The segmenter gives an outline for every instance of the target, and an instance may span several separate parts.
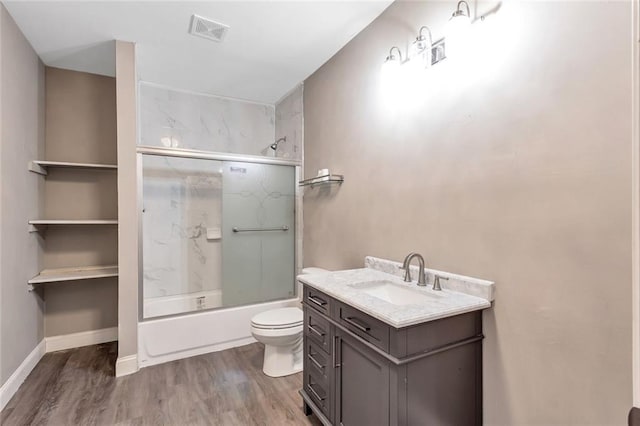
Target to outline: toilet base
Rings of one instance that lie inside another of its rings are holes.
[[[302,342],[293,346],[279,346],[265,345],[263,368],[264,374],[271,377],[281,377],[301,372],[303,368],[302,355]]]

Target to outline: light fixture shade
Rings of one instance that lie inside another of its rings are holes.
[[[446,37],[449,38],[453,37],[457,37],[465,33],[469,29],[471,22],[469,17],[465,15],[461,14],[457,15],[454,14],[447,24],[446,29]]]
[[[427,26],[421,27],[418,35],[410,47],[408,58],[411,67],[429,68],[432,64],[432,37],[431,32]]]
[[[384,85],[388,87],[394,84],[399,77],[400,71],[401,63],[400,59],[389,58],[382,64],[381,73],[381,78]]]
[[[404,83],[402,73],[402,56],[399,48],[394,46],[390,50],[389,54],[382,65],[380,73],[380,86],[383,102],[392,108],[398,107],[401,98],[403,85]]]
[[[460,56],[465,47],[470,30],[471,24],[470,10],[468,4],[463,0],[458,2],[457,8],[448,22],[445,31],[447,50],[447,56],[453,57]]]
[[[382,80],[385,82],[389,82],[398,77],[400,68],[402,64],[402,57],[400,49],[394,46],[390,50],[389,54],[382,65],[381,74]],[[394,54],[394,50],[397,50],[397,54]]]

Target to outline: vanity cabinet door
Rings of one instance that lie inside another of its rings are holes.
[[[372,351],[344,332],[336,330],[336,357],[338,362],[336,367],[335,406],[336,424],[347,426],[385,426],[389,424],[390,407],[389,402],[390,367],[389,361]]]

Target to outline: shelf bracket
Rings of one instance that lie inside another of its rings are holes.
[[[28,293],[29,292],[33,292],[35,289],[34,285],[32,284],[27,284]]]
[[[35,173],[45,176],[49,175],[48,174],[47,169],[45,168],[33,161],[30,161],[28,165],[28,170]]]
[[[44,235],[44,234],[47,229],[47,225],[38,225],[28,224],[28,232],[31,233],[40,233],[43,237]]]

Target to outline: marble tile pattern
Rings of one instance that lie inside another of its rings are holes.
[[[141,82],[139,88],[140,144],[151,146],[180,148],[207,151],[254,155],[272,155],[273,150],[265,150],[275,139],[275,109],[273,105],[266,105],[224,98],[208,95],[183,92]]]
[[[221,164],[215,161],[154,156],[145,156],[143,162],[143,285],[145,298],[175,295],[221,289],[221,244],[220,235],[222,198],[221,187],[222,183]]]
[[[286,137],[286,142],[279,143],[276,152],[276,156],[281,158],[302,159],[303,135],[303,85],[300,85],[292,91],[277,103],[275,107],[275,139]]]
[[[367,257],[367,267],[359,269],[347,270],[321,274],[299,275],[298,280],[360,310],[396,328],[400,328],[477,310],[485,309],[491,306],[490,299],[468,294],[462,291],[455,291],[445,286],[442,291],[432,291],[431,286],[423,287],[418,287],[415,281],[411,283],[405,283],[401,277],[395,273],[396,262]],[[422,299],[418,299],[415,304],[397,305],[368,294],[357,288],[358,284],[381,280],[388,281],[409,290],[433,296]],[[441,273],[446,276],[455,276],[457,281],[464,281],[468,287],[462,285],[461,290],[478,285],[494,287],[494,283],[463,276]],[[493,289],[489,294],[493,295]]]

